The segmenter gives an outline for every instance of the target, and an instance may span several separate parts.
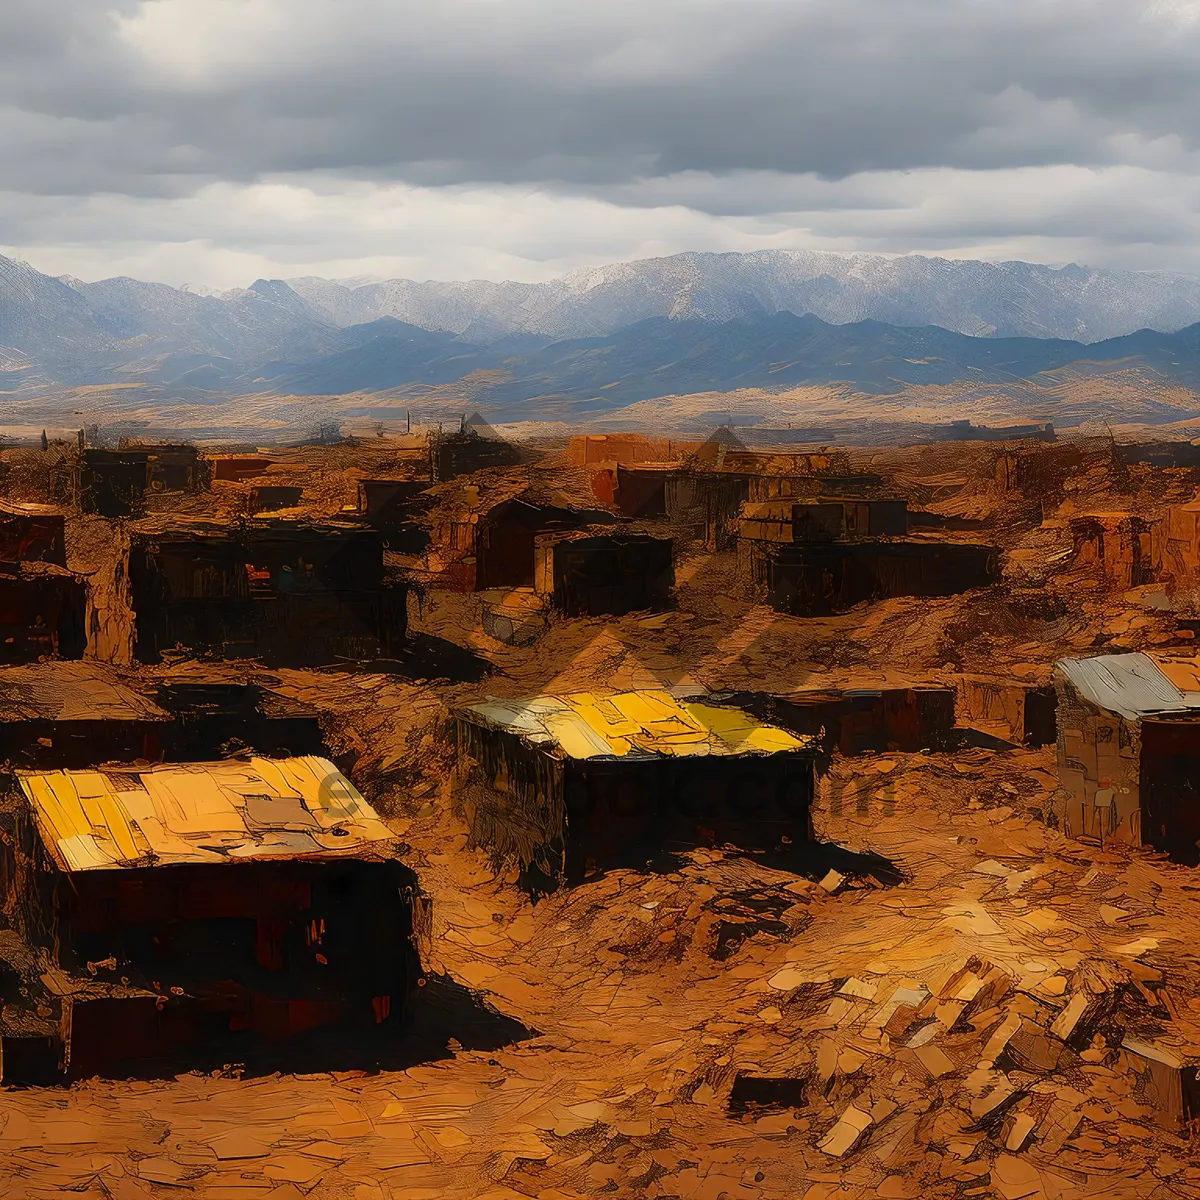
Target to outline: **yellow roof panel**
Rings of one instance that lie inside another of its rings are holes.
[[[44,842],[63,866],[72,871],[180,863],[206,863],[261,857],[345,854],[394,836],[353,785],[326,759],[308,757],[279,760],[257,758],[205,764],[169,764],[142,770],[19,772],[19,781]]]
[[[551,742],[568,758],[623,757],[629,754],[673,756],[788,752],[809,747],[812,741],[763,723],[740,710],[678,700],[662,689],[610,694],[573,693],[562,696],[538,696],[523,701],[491,700],[466,707],[463,714],[539,743]]]

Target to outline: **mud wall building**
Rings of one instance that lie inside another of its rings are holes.
[[[1127,512],[1102,512],[1077,516],[1070,520],[1075,566],[1097,568],[1116,588],[1129,589],[1151,582],[1156,576],[1153,543],[1153,521]]]
[[[480,591],[496,588],[534,587],[535,570],[535,541],[542,534],[577,530],[588,525],[614,521],[611,514],[598,510],[577,510],[539,503],[517,496],[480,497],[477,488],[468,488],[432,515],[433,537],[430,555],[438,561],[442,585],[457,591]]]
[[[776,610],[802,616],[824,616],[846,611],[858,604],[904,596],[925,597],[948,596],[993,583],[999,578],[999,553],[994,547],[961,543],[915,541],[811,543],[796,545],[766,545],[761,575],[753,580],[757,593]]]
[[[6,502],[0,504],[0,562],[12,563],[29,562],[48,562],[66,567],[65,539],[65,517],[50,506]]]
[[[1021,744],[1036,747],[1054,744],[1057,739],[1056,711],[1057,707],[1057,691],[1052,683],[1039,683],[987,675],[963,675],[958,678],[960,720],[983,732],[997,735]]]
[[[673,698],[665,692],[645,691],[602,695],[540,696],[521,701],[491,699],[456,711],[455,732],[463,776],[458,794],[475,843],[489,848],[498,860],[520,866],[527,886],[551,886],[558,881],[579,882],[591,872],[619,863],[639,863],[670,847],[729,842],[746,848],[778,846],[783,839],[802,840],[810,835],[809,811],[815,789],[815,748],[811,742],[766,724],[740,710]]]
[[[614,467],[618,464],[647,463],[664,463],[681,459],[698,451],[702,443],[665,438],[653,438],[635,434],[589,434],[572,436],[569,442],[568,455],[571,464],[578,467],[593,466]]]
[[[171,723],[161,734],[164,758],[174,761],[200,761],[225,757],[233,750],[248,748],[267,756],[325,755],[328,749],[318,714],[310,707],[253,681],[201,680],[172,680],[159,684],[154,693],[155,704],[171,717]]]
[[[622,615],[629,612],[661,609],[669,605],[674,578],[672,539],[641,533],[581,533],[543,534],[535,542],[535,591],[548,599],[553,609],[568,616]]]
[[[0,665],[28,663],[47,657],[81,659],[86,648],[86,589],[83,581],[65,569],[49,562],[17,563],[0,562]]]
[[[1200,658],[1131,653],[1061,660],[1055,667],[1055,681],[1058,692],[1058,775],[1065,797],[1062,827],[1067,836],[1150,845],[1194,866],[1200,859],[1200,669]]]
[[[522,457],[517,447],[503,440],[483,436],[476,430],[468,428],[463,431],[446,434],[435,432],[430,441],[430,474],[433,482],[443,482],[489,468],[519,465]]]
[[[835,688],[812,688],[776,695],[733,693],[714,702],[731,703],[818,745],[826,755],[836,749],[842,756],[890,752],[946,751],[953,747],[955,738],[956,698],[954,689],[937,683],[892,686]]]
[[[172,649],[229,657],[259,657],[281,663],[319,663],[341,658],[356,659],[394,656],[403,642],[406,626],[406,593],[404,587],[385,578],[382,539],[377,531],[349,524],[262,520],[231,527],[216,522],[140,525],[133,531],[130,572],[138,661],[153,662]]]
[[[159,759],[169,739],[171,714],[97,664],[81,662],[54,662],[0,669],[0,763],[19,768],[78,768],[101,762]]]
[[[421,970],[414,940],[415,875],[384,850],[392,835],[350,783],[325,760],[300,758],[165,767],[23,774],[4,812],[3,879],[10,924],[49,965],[43,976],[57,985],[40,1016],[60,1070],[77,1077],[149,1060],[164,1061],[192,1046],[209,1055],[235,1053],[250,1040],[286,1038],[331,1025],[369,1030],[401,1016]],[[5,1037],[5,1074],[12,1045]]]
[[[75,466],[74,479],[75,501],[84,512],[111,517],[127,517],[142,512],[147,494],[198,492],[209,484],[207,464],[202,463],[194,445],[164,446],[115,449],[84,448]]]

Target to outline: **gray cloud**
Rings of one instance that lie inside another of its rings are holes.
[[[113,13],[109,0],[73,0],[65,6],[10,0],[0,21],[0,132],[8,171],[33,191],[96,187],[142,193],[154,176],[253,179],[265,173],[339,169],[425,184],[562,180],[584,183],[702,171],[762,170],[839,177],[863,171],[945,166],[975,169],[1061,163],[1100,165],[1120,161],[1113,138],[1178,139],[1182,152],[1200,139],[1200,26],[1130,0],[571,0],[335,0],[154,0]],[[27,133],[58,123],[52,140],[71,161],[52,170]]]
[[[378,257],[420,260],[407,229],[354,221],[353,204],[407,206],[433,229],[439,219],[424,190],[446,188],[451,214],[429,240],[450,242],[467,210],[483,212],[486,188],[498,188],[490,212],[510,220],[517,188],[560,199],[564,223],[583,200],[641,215],[601,220],[595,245],[625,255],[653,243],[672,250],[681,234],[734,246],[785,241],[894,249],[1057,244],[1168,266],[1145,247],[1195,244],[1193,181],[1200,149],[1200,28],[1193,4],[1105,0],[363,0],[5,0],[0,9],[0,244],[33,248],[163,239],[249,254],[251,235],[279,261],[340,262],[375,234]],[[514,219],[512,235],[483,228],[492,256],[575,262],[578,242],[550,219],[540,235]],[[280,184],[318,196],[308,211],[263,213],[260,189]],[[185,202],[219,194],[228,211],[203,213]]]

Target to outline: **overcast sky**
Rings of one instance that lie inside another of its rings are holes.
[[[114,274],[222,287],[299,274],[543,280],[579,266],[686,250],[793,248],[911,252],[1200,272],[1200,0],[502,0],[0,0],[0,249],[47,271],[92,279]]]

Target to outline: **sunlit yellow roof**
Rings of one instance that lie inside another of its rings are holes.
[[[181,863],[211,863],[269,857],[344,854],[393,836],[353,785],[329,761],[314,756],[275,760],[255,757],[248,760],[163,765],[144,769],[114,769],[18,773],[20,785],[31,806],[41,836],[60,864],[70,871]]]
[[[596,757],[718,755],[784,752],[808,748],[812,742],[756,720],[741,710],[675,698],[663,690],[644,690],[613,694],[582,692],[520,700],[491,699],[464,708],[463,717],[517,734],[531,742],[553,745],[566,757],[584,759]]]

